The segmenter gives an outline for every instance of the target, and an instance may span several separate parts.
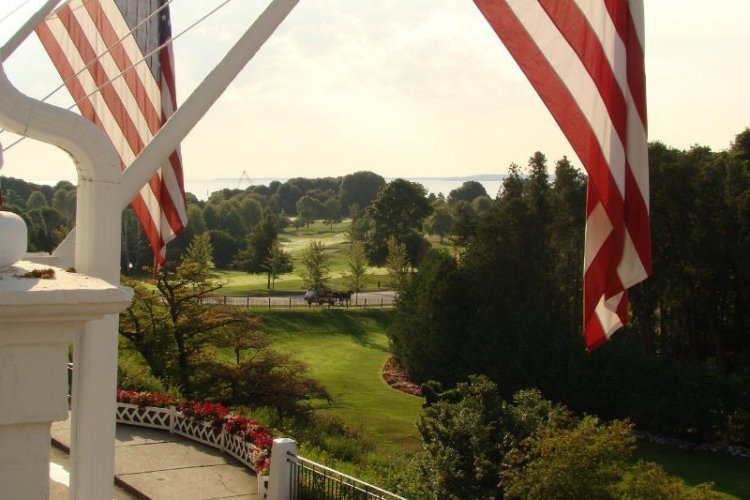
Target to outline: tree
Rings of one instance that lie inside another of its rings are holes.
[[[219,202],[216,208],[216,218],[215,225],[211,228],[224,230],[235,238],[241,240],[246,237],[248,231],[236,203],[228,200],[224,200]]]
[[[246,195],[239,204],[239,212],[245,226],[252,229],[262,218],[262,207],[258,200],[252,195]]]
[[[312,240],[302,256],[301,261],[304,267],[300,272],[303,281],[303,285],[306,289],[321,292],[327,288],[330,277],[328,263],[329,258],[326,252],[324,244],[318,240]]]
[[[392,325],[387,332],[394,353],[413,379],[419,382],[435,380],[451,385],[466,377],[474,367],[469,368],[461,361],[469,354],[466,350],[466,333],[469,328],[471,306],[474,302],[472,290],[468,286],[468,281],[454,258],[444,251],[429,251],[420,268],[400,291]]]
[[[239,241],[223,230],[218,230],[214,229],[209,231],[211,241],[213,249],[213,260],[217,268],[226,269],[231,266],[240,247]]]
[[[210,235],[208,231],[204,231],[204,232],[195,236],[187,248],[183,260],[192,262],[197,264],[208,274],[214,268],[213,257],[213,247],[211,243]]]
[[[371,231],[371,222],[367,214],[362,216],[353,218],[347,232],[350,241],[365,241],[368,237]]]
[[[76,189],[73,185],[69,188],[62,185],[58,185],[55,190],[53,198],[53,207],[65,215],[69,221],[75,221],[76,199]]]
[[[331,197],[326,200],[324,204],[323,211],[325,215],[326,221],[329,222],[331,231],[333,231],[333,223],[341,221],[341,205],[338,199],[334,197]]]
[[[304,192],[295,184],[291,183],[292,179],[291,179],[279,187],[273,196],[277,199],[278,207],[278,212],[283,211],[288,214],[292,215],[297,214],[296,205],[299,199],[303,196]]]
[[[550,231],[550,246],[558,257],[554,260],[552,277],[564,303],[565,314],[568,319],[568,328],[571,333],[581,333],[582,315],[582,306],[581,295],[583,271],[583,255],[585,222],[586,180],[584,175],[569,162],[568,158],[564,157],[556,162],[554,180],[550,196],[550,206],[553,214]]]
[[[451,230],[453,243],[458,246],[465,246],[475,234],[479,218],[472,206],[470,202],[463,200],[459,200],[453,204],[453,224]]]
[[[434,208],[432,215],[427,219],[426,228],[429,234],[436,235],[439,237],[441,244],[443,241],[445,236],[450,233],[454,222],[454,219],[449,210],[445,204],[440,204]]]
[[[40,208],[29,209],[21,214],[28,226],[28,247],[31,252],[52,252],[67,234],[68,230],[66,217],[56,209],[47,206]]]
[[[471,203],[476,198],[482,196],[487,197],[488,195],[484,187],[480,182],[474,181],[466,181],[458,188],[451,190],[448,196],[448,203],[452,204],[458,201],[464,201]]]
[[[199,264],[191,261],[185,261],[173,270],[166,266],[162,267],[154,278],[153,284],[157,294],[137,281],[124,280],[125,284],[135,289],[135,296],[130,306],[120,317],[120,334],[129,341],[131,346],[142,354],[157,378],[169,381],[172,386],[179,386],[185,396],[191,397],[193,390],[193,377],[196,358],[218,330],[234,323],[245,323],[248,319],[242,312],[234,308],[204,306],[200,304],[200,298],[221,288],[221,284],[208,278]]]
[[[251,274],[267,273],[268,282],[266,286],[270,289],[271,276],[266,265],[267,259],[269,258],[274,242],[278,239],[277,217],[270,213],[266,213],[259,223],[250,232],[247,238],[247,248],[237,253],[235,260],[235,266]]]
[[[275,285],[275,281],[281,274],[290,273],[293,269],[293,265],[291,256],[288,252],[284,251],[277,238],[274,242],[271,248],[268,258],[266,259],[265,266],[270,277],[270,289],[274,289]]]
[[[343,207],[350,207],[354,205],[363,209],[369,206],[377,196],[379,191],[386,185],[385,178],[372,172],[365,171],[361,171],[344,176],[341,181],[340,192],[340,202]],[[353,213],[349,214],[354,217]]]
[[[368,275],[367,271],[368,267],[363,243],[359,241],[352,241],[347,261],[347,273],[343,275],[344,282],[353,292],[357,293],[361,292],[364,288]]]
[[[42,192],[38,191],[33,191],[26,201],[26,205],[27,209],[26,214],[32,223],[30,226],[30,243],[33,249],[35,247],[40,250],[51,252],[54,248],[55,243],[51,237],[51,232],[55,229],[55,225],[49,227],[44,213],[50,209],[46,198]],[[64,221],[64,216],[58,212],[57,218]]]
[[[129,308],[120,315],[120,330],[124,347],[134,349],[142,355],[154,376],[169,389],[181,392],[183,396],[234,405],[246,405],[254,408],[269,407],[275,410],[279,424],[285,416],[311,410],[311,400],[331,400],[330,396],[321,383],[306,376],[307,367],[289,354],[282,354],[270,348],[270,338],[260,331],[260,318],[237,308],[214,304],[202,305],[199,298],[220,288],[221,284],[206,278],[198,263],[186,260],[175,271],[163,266],[154,280],[157,293],[137,281],[125,280],[125,284],[134,288],[135,296]],[[225,361],[221,350],[229,349],[232,354],[232,361]],[[139,379],[147,380],[142,373]]]
[[[368,217],[372,223],[372,229],[365,245],[366,252],[372,265],[383,265],[387,255],[387,239],[392,236],[407,246],[409,260],[412,265],[417,265],[422,257],[427,245],[422,235],[422,229],[425,218],[433,211],[427,199],[425,188],[420,184],[400,179],[395,179],[380,190],[377,197],[367,210]]]
[[[129,275],[140,272],[143,266],[152,261],[151,251],[147,240],[140,224],[136,217],[132,207],[128,206],[122,213],[121,260],[121,273]]]
[[[325,210],[324,206],[318,199],[308,195],[304,195],[297,201],[296,206],[298,216],[308,227],[309,224],[322,216]]]
[[[487,196],[479,196],[471,202],[472,206],[477,214],[481,215],[491,208],[493,202],[492,199]]]
[[[387,241],[388,254],[387,255],[385,265],[388,275],[388,285],[399,292],[404,288],[409,272],[409,262],[406,247],[403,243],[399,243],[395,236],[391,236]]]

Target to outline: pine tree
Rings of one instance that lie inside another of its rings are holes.
[[[320,240],[312,240],[303,255],[302,260],[303,267],[301,274],[304,286],[309,290],[320,292],[326,289],[330,278],[328,263],[329,258],[325,251],[325,246]]]
[[[387,241],[387,247],[388,251],[385,264],[388,274],[388,281],[389,285],[398,291],[402,291],[408,277],[408,272],[409,260],[406,247],[403,243],[399,243],[395,236],[390,236]]]
[[[343,277],[346,284],[353,292],[357,293],[361,292],[364,288],[368,275],[367,271],[368,267],[364,248],[364,244],[360,241],[352,241],[347,263],[348,272]]]

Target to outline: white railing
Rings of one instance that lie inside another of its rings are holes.
[[[208,423],[194,420],[190,417],[186,417],[173,406],[166,408],[148,407],[142,407],[132,404],[118,402],[116,406],[116,422],[121,423],[164,430],[210,446],[230,455],[255,472],[257,472],[252,461],[252,453],[261,451],[256,446],[240,437],[228,432],[223,428],[218,428]]]
[[[404,500],[402,497],[296,455],[296,444],[292,439],[274,439],[271,457],[271,476],[259,475],[258,495],[262,499],[267,498],[292,499],[303,498],[307,495],[315,495],[314,498],[381,499]],[[232,456],[257,474],[253,460],[253,454],[263,451],[258,447],[238,436],[226,431],[223,426],[219,428],[208,423],[185,416],[173,406],[162,408],[116,402],[116,422],[120,423],[164,430],[208,445]]]

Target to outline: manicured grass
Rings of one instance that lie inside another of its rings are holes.
[[[321,381],[335,398],[335,407],[328,411],[340,416],[349,426],[362,429],[374,441],[379,449],[397,451],[404,448],[417,449],[419,442],[415,422],[421,409],[422,399],[407,395],[391,388],[382,380],[381,369],[389,355],[385,330],[390,322],[390,312],[381,310],[348,311],[340,310],[325,310],[263,312],[263,330],[272,336],[274,348],[295,354],[297,358],[309,364],[311,376]]]
[[[690,485],[694,485],[705,482],[715,482],[715,489],[723,494],[727,499],[750,499],[750,460],[739,458],[717,453],[686,451],[674,448],[647,443],[639,443],[635,458],[659,463],[666,471],[682,478]]]
[[[286,293],[301,293],[304,289],[302,279],[299,273],[302,268],[301,259],[310,242],[314,240],[321,241],[325,246],[329,256],[328,264],[331,278],[331,287],[343,289],[349,288],[344,284],[343,276],[347,270],[347,263],[350,245],[347,232],[350,222],[346,221],[331,225],[320,222],[313,223],[308,227],[296,229],[292,227],[285,228],[279,235],[279,240],[283,248],[291,254],[294,265],[294,271],[277,278],[272,292],[267,289],[267,279],[265,274],[249,274],[239,271],[223,270],[216,272],[226,284],[220,293],[227,295],[257,296],[270,294],[279,295]],[[372,275],[367,282],[366,290],[376,290],[378,281],[384,286],[386,270],[382,268],[369,268],[368,273]]]

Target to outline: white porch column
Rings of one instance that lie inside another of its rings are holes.
[[[0,451],[0,494],[3,498],[48,499],[49,472],[50,425],[52,421],[63,420],[68,417],[67,386],[68,347],[83,334],[86,323],[94,318],[115,314],[126,307],[132,297],[132,290],[76,273],[70,273],[58,268],[52,268],[54,275],[49,279],[23,277],[26,273],[46,267],[23,261],[0,271]]]

